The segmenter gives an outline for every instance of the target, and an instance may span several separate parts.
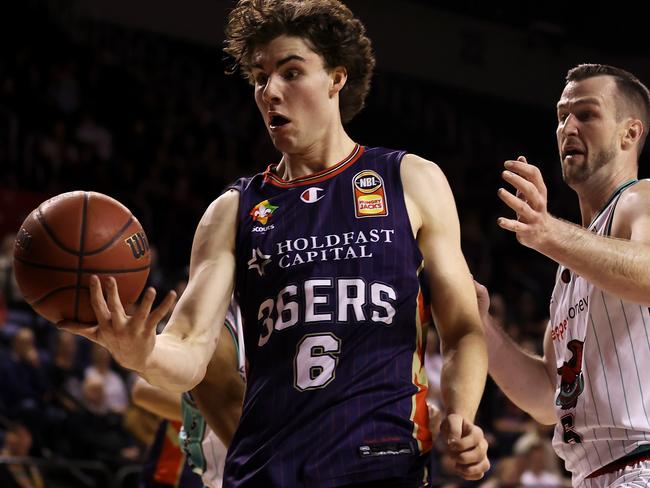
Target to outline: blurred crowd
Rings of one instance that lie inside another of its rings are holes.
[[[194,228],[206,207],[230,181],[262,170],[277,157],[253,104],[251,88],[237,76],[226,76],[220,46],[207,46],[91,20],[78,19],[64,9],[53,13],[39,2],[26,1],[0,23],[7,42],[0,43],[0,192],[42,200],[66,191],[82,189],[106,193],[125,203],[143,224],[156,255],[148,283],[163,291],[176,287],[185,275]],[[555,203],[554,213],[562,215],[570,194],[563,188],[555,165],[554,110],[545,113],[472,94],[467,94],[379,69],[365,110],[348,128],[360,144],[402,147],[439,163],[451,181],[461,218],[463,249],[475,277],[491,290],[491,312],[512,337],[529,350],[539,352],[547,318],[547,297],[556,270],[552,263],[518,245],[513,237],[498,229],[494,220],[505,211],[496,196],[502,161],[522,154],[547,166],[547,185]],[[119,368],[103,348],[59,330],[35,315],[22,299],[11,271],[14,234],[10,227],[2,238],[0,261],[0,443],[3,455],[101,461],[113,471],[121,466],[142,464],[158,421],[130,403],[131,373]],[[508,401],[489,380],[477,421],[489,435],[493,468],[487,479],[477,484],[452,479],[444,454],[438,456],[434,466],[440,486],[566,486],[566,474],[550,448],[551,428],[539,425]],[[439,403],[439,374],[441,360],[434,330],[428,340],[427,367],[431,383],[430,401]],[[26,486],[45,486],[37,467],[25,468],[15,475],[30,480]],[[4,208],[0,212],[21,221],[32,208]],[[0,465],[0,486],[13,486],[2,481],[11,465]],[[513,119],[526,120],[526,124],[512,124]],[[28,21],[31,29],[20,29]]]

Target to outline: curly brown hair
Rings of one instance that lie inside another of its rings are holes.
[[[305,39],[312,49],[323,58],[325,68],[329,70],[342,65],[347,71],[347,81],[340,94],[339,104],[342,121],[346,124],[362,109],[370,87],[370,83],[375,63],[370,40],[365,34],[365,27],[346,6],[337,0],[240,0],[229,14],[225,34],[224,51],[234,60],[227,73],[234,73],[239,68],[250,81],[251,59],[255,49],[268,43],[280,35],[296,36]]]

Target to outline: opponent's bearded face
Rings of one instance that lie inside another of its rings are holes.
[[[338,70],[329,70],[325,68],[323,58],[311,48],[303,38],[282,35],[255,50],[252,57],[251,74],[254,82],[255,100],[275,147],[283,153],[307,150],[326,140],[328,132],[341,123],[338,102],[338,93],[345,81]]]
[[[599,76],[579,81],[571,82],[567,84],[557,105],[558,126],[556,132],[562,167],[563,180],[571,186],[585,182],[594,174],[614,161],[619,153],[623,122],[618,120],[616,103],[618,96],[615,81],[610,76]]]

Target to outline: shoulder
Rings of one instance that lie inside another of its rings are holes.
[[[650,179],[644,179],[633,185],[622,193],[617,204],[612,225],[611,236],[627,239],[631,239],[635,227],[642,225],[646,226],[650,225]]]
[[[224,216],[224,212],[228,214],[237,211],[239,205],[240,193],[237,189],[229,188],[217,198],[213,200],[206,210],[202,219],[202,223],[206,223],[222,219]]]
[[[650,179],[643,179],[630,187],[622,193],[617,207],[620,209],[622,207],[627,208],[644,207],[649,211],[648,203],[650,202]]]
[[[441,168],[435,163],[414,154],[409,153],[404,155],[402,162],[401,175],[405,190],[408,193],[413,197],[421,193],[428,198],[436,198],[440,194],[438,190],[446,190],[448,187],[448,182]]]

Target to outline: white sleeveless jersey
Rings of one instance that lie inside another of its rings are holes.
[[[189,394],[185,393],[182,397],[182,403],[183,423],[180,435],[181,445],[193,470],[202,477],[203,484],[208,488],[221,488],[227,448],[214,432],[210,428]],[[228,335],[234,341],[237,348],[238,370],[245,379],[245,360],[243,331],[241,313],[238,304],[233,300],[226,314],[225,327],[221,340],[228,340]]]
[[[647,307],[625,301],[596,287],[567,268],[559,266],[550,305],[550,324],[557,365],[556,412],[559,421],[555,428],[553,447],[573,476],[573,485],[577,486],[592,472],[626,455],[642,444],[650,444],[650,315]],[[622,192],[636,181],[631,181],[619,188],[589,227],[597,235],[609,235],[615,208]]]

